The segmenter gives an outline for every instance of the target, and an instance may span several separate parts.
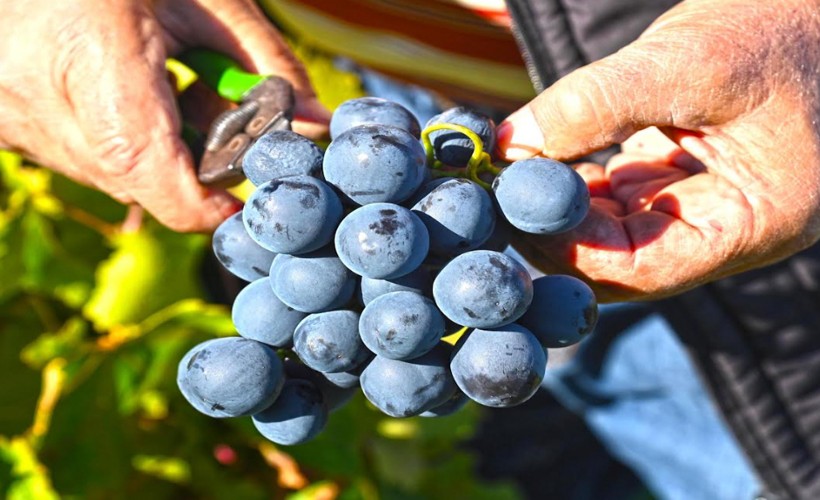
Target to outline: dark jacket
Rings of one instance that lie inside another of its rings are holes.
[[[688,349],[724,418],[753,464],[766,489],[760,498],[775,499],[820,499],[820,321],[820,246],[815,246],[775,265],[719,281],[656,304]],[[636,38],[658,16],[675,4],[677,0],[508,0],[507,4],[514,23],[514,31],[536,90],[540,91],[562,76],[583,65],[614,52]]]

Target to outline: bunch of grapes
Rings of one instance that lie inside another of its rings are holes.
[[[499,170],[490,156],[496,141],[494,122],[466,108],[453,108],[431,119],[423,131],[411,113],[396,103],[372,97],[346,101],[333,115],[330,127],[332,141],[324,154],[311,140],[289,131],[274,131],[260,138],[245,155],[242,169],[256,188],[242,211],[219,226],[213,240],[216,256],[228,271],[250,282],[235,299],[231,313],[239,337],[212,339],[191,349],[179,363],[178,384],[184,396],[199,411],[213,417],[251,416],[261,434],[278,444],[299,444],[320,433],[330,412],[347,402],[359,387],[374,406],[391,417],[438,416],[454,413],[469,400],[494,408],[521,404],[535,394],[545,373],[548,348],[572,345],[593,329],[598,315],[594,293],[582,282],[569,276],[553,275],[533,280],[521,263],[500,251],[513,230],[545,235],[567,231],[581,222],[589,207],[589,191],[578,173],[562,163],[542,158],[522,160]]]

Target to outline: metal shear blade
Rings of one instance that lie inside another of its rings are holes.
[[[290,130],[294,103],[293,90],[289,82],[279,77],[268,77],[248,91],[237,108],[225,112],[218,116],[211,126],[205,144],[205,150],[199,166],[198,177],[203,184],[210,185],[235,183],[243,178],[242,163],[245,154],[257,139],[269,131],[278,130]]]

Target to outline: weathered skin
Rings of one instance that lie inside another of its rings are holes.
[[[818,0],[729,1],[687,0],[677,5],[653,23],[638,40],[613,55],[578,70],[560,80],[498,127],[500,151],[509,161],[537,155],[568,161],[616,143],[623,143],[623,153],[604,166],[587,164],[577,167],[592,190],[592,206],[586,220],[573,231],[552,237],[523,236],[515,244],[525,257],[546,272],[578,275],[591,283],[601,301],[653,299],[675,294],[709,281],[775,262],[816,242],[820,236],[820,92],[817,69],[820,64],[820,6]]]

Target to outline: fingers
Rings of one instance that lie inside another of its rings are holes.
[[[524,236],[524,241],[516,244],[532,262],[546,262],[544,267],[553,271],[580,275],[590,282],[602,301],[638,300],[655,299],[678,293],[725,274],[730,267],[734,271],[744,264],[743,257],[752,238],[754,212],[742,193],[715,175],[695,175],[673,183],[648,196],[648,209],[621,216],[593,202],[588,216],[579,227],[568,233],[550,237]]]
[[[221,1],[217,0],[203,0],[196,2],[167,2],[168,15],[163,20],[171,30],[176,23],[185,23],[186,29],[182,32],[188,44],[206,47],[226,54],[250,71],[284,77],[292,84],[297,97],[295,114],[300,123],[295,125],[296,130],[315,137],[326,132],[330,117],[329,111],[320,104],[310,83],[305,69],[255,2],[248,0]]]
[[[579,69],[561,79],[507,119],[499,128],[499,148],[502,155],[510,161],[540,153],[556,159],[573,159],[623,141],[637,131],[653,125],[670,126],[674,118],[669,108],[671,92],[679,86],[656,62],[662,55],[646,53],[639,45],[633,45],[614,55]]]
[[[238,202],[225,192],[208,190],[197,181],[191,156],[180,136],[180,125],[175,106],[174,96],[165,76],[165,56],[157,26],[147,13],[130,11],[122,14],[120,19],[133,25],[117,29],[115,45],[110,43],[104,49],[104,57],[95,60],[84,53],[66,76],[66,91],[86,147],[84,155],[91,168],[97,169],[100,177],[97,183],[110,192],[124,191],[165,225],[180,231],[202,231],[212,229],[239,208]],[[87,80],[89,73],[96,76],[92,86]]]

